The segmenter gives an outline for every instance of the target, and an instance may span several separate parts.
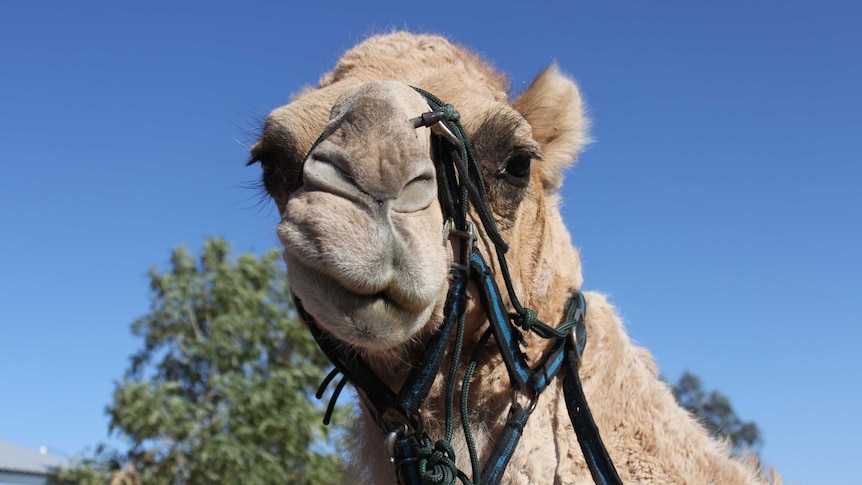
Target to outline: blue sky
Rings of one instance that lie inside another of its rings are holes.
[[[511,77],[514,92],[524,89],[534,75],[554,60],[579,83],[589,107],[595,140],[566,179],[564,217],[584,258],[585,288],[606,291],[618,306],[634,339],[651,349],[666,376],[674,379],[687,368],[728,396],[741,416],[759,423],[765,440],[763,457],[779,469],[789,484],[854,483],[859,478],[848,465],[862,456],[860,324],[862,277],[862,91],[862,8],[852,2],[659,2],[538,2],[467,4],[463,2],[268,3],[178,2],[1,2],[0,11],[0,438],[34,449],[45,444],[59,455],[73,455],[108,439],[105,408],[131,354],[142,344],[129,333],[129,324],[148,310],[147,270],[154,264],[165,265],[171,248],[184,242],[196,250],[207,236],[226,236],[238,251],[263,251],[275,246],[276,213],[245,186],[257,177],[257,169],[244,167],[246,152],[264,116],[332,66],[340,53],[368,35],[397,28],[440,33],[479,52]]]

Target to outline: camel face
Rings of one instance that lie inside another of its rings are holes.
[[[278,233],[284,247],[292,289],[319,324],[343,341],[367,349],[382,349],[405,342],[426,325],[435,307],[446,292],[449,256],[443,236],[443,219],[437,197],[436,175],[430,153],[430,129],[415,129],[408,120],[430,109],[423,98],[406,84],[385,81],[363,83],[343,93],[336,101],[321,141],[306,158],[302,171],[302,185],[287,201]]]
[[[438,199],[437,179],[430,146],[431,129],[414,127],[410,120],[431,109],[423,97],[405,83],[394,81],[368,81],[347,89],[336,100],[319,142],[306,157],[301,167],[301,184],[286,200],[278,233],[284,248],[292,289],[321,326],[344,342],[369,351],[386,350],[408,341],[423,329],[433,329],[439,321],[448,286],[448,271],[454,256]],[[515,227],[519,202],[530,187],[531,159],[538,157],[538,144],[532,139],[530,125],[513,108],[493,102],[476,104],[486,108],[481,124],[475,131],[475,145],[481,159],[492,208],[502,229]]]
[[[334,71],[324,76],[318,89],[306,89],[289,104],[270,113],[260,139],[252,148],[252,160],[262,163],[264,184],[282,216],[278,231],[288,268],[288,277],[292,290],[321,327],[346,343],[376,355],[411,341],[424,330],[433,330],[441,320],[453,250],[444,228],[428,128],[414,128],[410,120],[430,110],[425,99],[409,86],[423,87],[454,106],[476,150],[497,227],[510,246],[508,264],[537,291],[516,280],[516,289],[538,298],[548,297],[554,277],[566,280],[557,290],[561,294],[580,283],[579,262],[554,207],[563,170],[583,143],[585,123],[576,86],[553,67],[541,74],[529,89],[509,105],[503,79],[480,60],[437,37],[397,34],[372,38],[346,54]],[[494,252],[488,241],[479,241],[479,249],[488,257]],[[552,199],[550,212],[544,199]]]

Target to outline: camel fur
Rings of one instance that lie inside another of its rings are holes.
[[[251,149],[252,159],[263,167],[263,184],[280,211],[278,234],[283,245],[291,289],[324,330],[358,351],[385,382],[397,391],[430,335],[441,322],[450,265],[457,252],[445,236],[427,128],[415,128],[407,121],[429,110],[428,103],[409,86],[421,87],[451,104],[461,113],[461,120],[477,151],[496,224],[510,248],[506,256],[519,299],[545,322],[559,324],[568,294],[582,286],[581,261],[560,216],[562,175],[588,141],[588,123],[577,86],[553,65],[540,74],[529,88],[509,103],[507,79],[476,55],[440,37],[399,32],[369,38],[343,55],[333,70],[268,116],[261,136]],[[781,480],[777,476],[767,477],[755,464],[732,458],[727,445],[710,437],[703,427],[676,403],[648,351],[631,343],[613,306],[601,294],[587,292],[587,326],[589,339],[580,373],[588,402],[610,455],[624,483],[677,484],[749,484]],[[593,483],[570,423],[559,380],[542,394],[502,480],[506,484],[584,484]],[[512,395],[507,372],[495,347],[490,344],[483,352],[470,391],[470,417],[481,463],[487,456],[506,419]],[[355,426],[355,441],[348,483],[393,484],[396,478],[381,432],[361,402]],[[420,413],[427,433],[435,440],[443,435],[443,378],[439,375]],[[464,356],[469,356],[488,322],[471,286]],[[528,333],[524,350],[532,363],[540,360],[550,342]],[[491,243],[477,222],[478,248],[494,271],[500,274]],[[458,466],[468,471],[469,461],[463,440],[454,440]],[[448,356],[442,374],[453,364]],[[321,142],[308,154],[321,132]]]

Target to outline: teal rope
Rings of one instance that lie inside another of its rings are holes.
[[[465,485],[478,485],[478,456],[473,439],[467,410],[466,393],[469,389],[468,378],[462,383],[461,410],[461,419],[473,471],[474,482],[470,481],[466,475],[457,468],[451,443],[454,436],[454,408],[455,388],[457,383],[458,365],[461,359],[464,341],[466,314],[462,313],[459,318],[449,371],[447,377],[445,399],[445,436],[433,445],[427,435],[423,437],[418,453],[419,457],[419,473],[423,485],[454,485],[457,479]],[[449,124],[459,128],[455,132],[461,141],[459,148],[461,162],[469,156],[465,146],[471,146],[464,142],[466,135],[458,121],[460,114],[450,105],[445,104],[430,93],[419,91],[433,103],[437,104],[436,111],[440,111]],[[466,221],[470,196],[468,183],[461,170],[456,164],[459,174],[458,186],[460,199],[456,203],[457,211],[456,220]],[[465,252],[473,249],[465,246]]]
[[[445,441],[451,442],[454,431],[454,390],[457,377],[458,363],[460,359],[463,347],[465,327],[466,312],[461,315],[459,320],[455,342],[446,385],[446,424]],[[462,409],[462,415],[465,410]]]
[[[473,480],[477,484],[481,484],[481,473],[477,454],[469,420],[469,413],[465,412],[468,408],[468,402],[469,390],[473,374],[476,367],[476,361],[472,359],[465,373],[464,380],[462,384],[461,401],[461,420],[471,462]]]
[[[478,458],[468,420],[465,385],[469,389],[467,375],[462,385],[461,408],[461,417],[471,462],[475,482],[471,482],[467,476],[457,468],[451,443],[454,435],[454,399],[457,376],[458,364],[463,349],[466,315],[462,313],[459,319],[452,359],[447,377],[445,398],[446,402],[445,413],[445,437],[432,445],[429,437],[424,434],[417,452],[419,463],[419,474],[423,485],[455,485],[456,479],[461,481],[463,485],[478,485]]]

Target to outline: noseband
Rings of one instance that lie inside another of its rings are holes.
[[[450,285],[445,304],[443,323],[430,338],[399,392],[392,391],[370,368],[353,349],[340,343],[319,327],[297,297],[295,302],[298,313],[310,330],[318,345],[335,367],[316,392],[319,399],[337,373],[343,374],[331,397],[324,420],[328,425],[336,400],[347,381],[353,385],[383,433],[391,461],[395,464],[396,477],[400,485],[454,484],[458,480],[465,485],[498,485],[540,395],[560,372],[564,372],[563,387],[568,411],[580,445],[594,481],[598,484],[621,484],[620,479],[602,442],[583,393],[578,373],[581,356],[586,346],[585,301],[580,291],[573,292],[566,305],[564,321],[555,328],[541,322],[534,311],[521,305],[514,290],[505,257],[508,247],[496,228],[473,146],[459,121],[460,115],[455,109],[428,92],[413,88],[428,101],[431,110],[412,120],[414,127],[429,127],[438,185],[438,195],[449,235],[457,250],[450,272]],[[486,347],[492,335],[507,369],[512,389],[512,401],[506,423],[484,465],[480,468],[469,421],[468,402],[469,386],[481,351]],[[471,356],[461,384],[460,401],[460,418],[471,461],[472,480],[457,467],[451,443],[454,433],[456,380],[464,342],[467,286],[471,280],[479,290],[481,302],[490,323]],[[433,442],[426,432],[419,412],[441,367],[448,344],[454,334],[452,361],[447,377],[445,400],[445,436]],[[513,311],[507,310],[493,274],[477,248],[475,228],[467,216],[470,204],[492,243]],[[529,367],[521,347],[524,343],[522,331],[531,331],[543,338],[554,340],[548,353],[535,367]]]

